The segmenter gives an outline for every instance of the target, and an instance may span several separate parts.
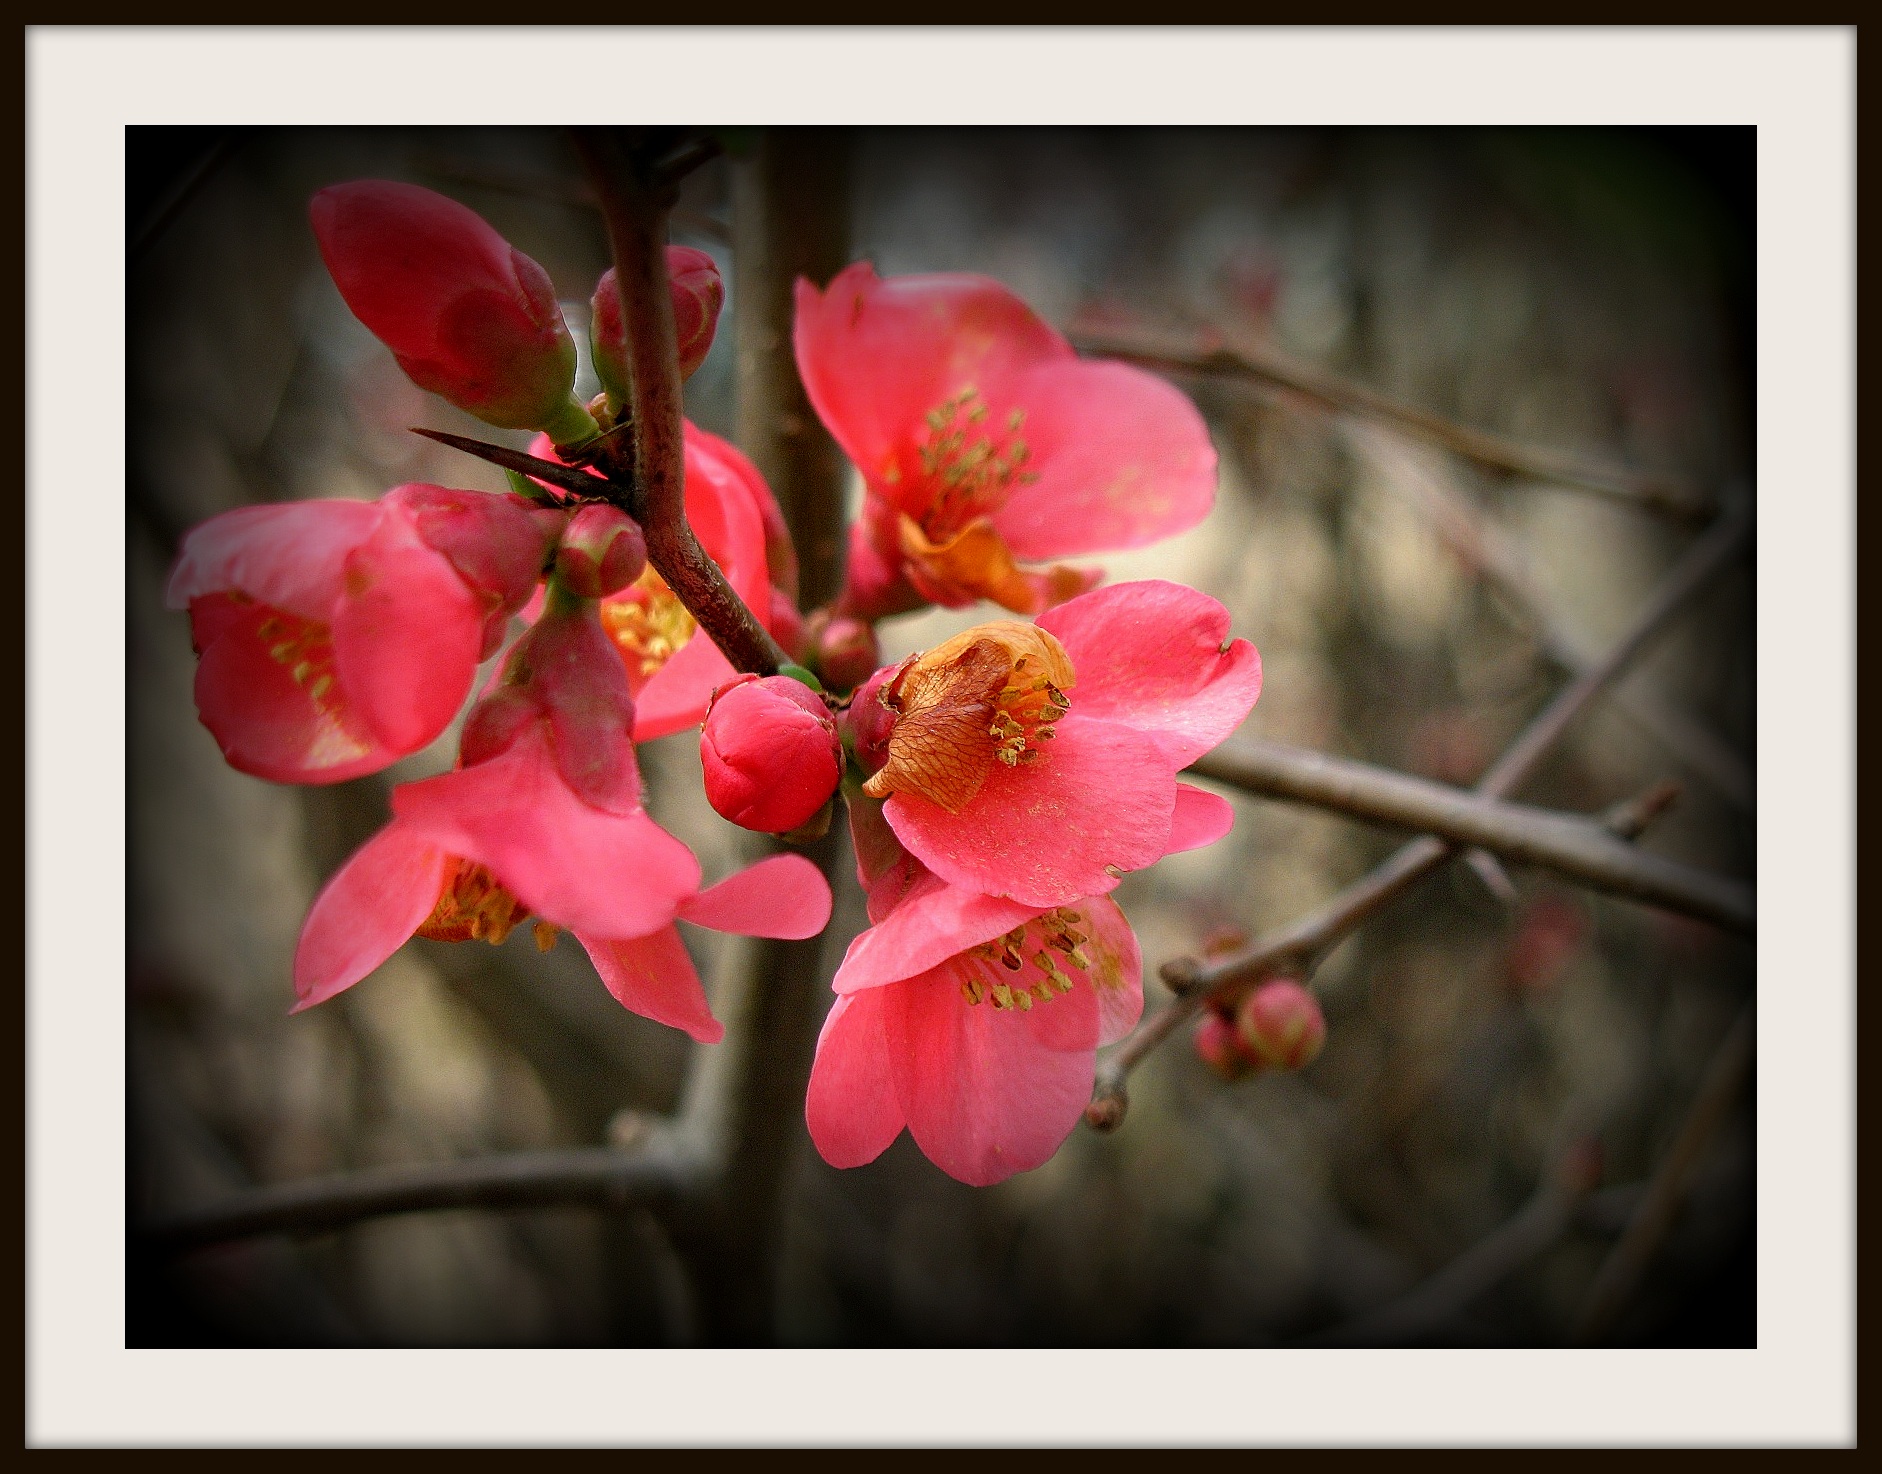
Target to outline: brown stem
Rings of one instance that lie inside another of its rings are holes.
[[[605,462],[625,459],[626,479],[640,493],[648,560],[737,670],[772,675],[788,658],[698,543],[685,515],[683,419],[676,336],[665,256],[667,216],[677,192],[674,181],[662,177],[647,148],[604,129],[577,129],[576,145],[591,176],[607,227],[627,341],[630,388],[626,417],[632,425],[624,447],[609,446]]]
[[[1456,423],[1405,404],[1321,368],[1294,360],[1263,343],[1224,344],[1219,334],[1193,335],[1151,330],[1074,330],[1069,336],[1081,351],[1181,372],[1232,376],[1280,387],[1325,408],[1382,422],[1496,471],[1576,488],[1681,520],[1700,520],[1711,514],[1712,503],[1675,478],[1591,464],[1555,451],[1531,446]]]
[[[1209,963],[1182,957],[1164,965],[1162,976],[1180,996],[1147,1018],[1100,1062],[1086,1119],[1098,1129],[1111,1129],[1122,1120],[1127,1074],[1178,1027],[1210,1003],[1230,1004],[1257,981],[1283,970],[1310,971],[1322,957],[1362,923],[1458,852],[1457,847],[1428,835],[1410,843],[1316,910],[1228,957]],[[1683,605],[1731,562],[1749,538],[1753,521],[1748,514],[1722,518],[1692,546],[1662,581],[1626,635],[1601,660],[1564,689],[1533,719],[1475,787],[1478,795],[1502,798],[1523,781],[1581,712],[1622,673]]]
[[[1598,821],[1498,800],[1354,761],[1245,737],[1226,742],[1191,766],[1193,772],[1263,796],[1310,804],[1366,820],[1426,832],[1457,844],[1478,846],[1508,860],[1545,867],[1597,890],[1641,900],[1746,933],[1755,929],[1752,889],[1738,882],[1633,849]]]
[[[1347,435],[1357,450],[1380,466],[1385,484],[1413,503],[1458,557],[1491,584],[1530,627],[1545,657],[1573,676],[1591,667],[1599,656],[1551,615],[1549,601],[1526,558],[1480,509],[1472,505],[1410,447],[1395,443],[1375,430],[1352,425]],[[1755,802],[1755,784],[1747,764],[1715,734],[1680,708],[1649,692],[1623,687],[1614,692],[1614,701],[1693,772],[1703,777],[1739,809],[1750,812]]]
[[[180,1252],[234,1239],[272,1233],[301,1235],[328,1232],[369,1218],[409,1212],[461,1208],[524,1208],[581,1203],[611,1207],[668,1202],[678,1197],[690,1181],[690,1165],[676,1156],[655,1151],[632,1153],[603,1148],[514,1153],[456,1162],[382,1168],[254,1189],[203,1208],[161,1219],[139,1230],[138,1239],[159,1252]]]

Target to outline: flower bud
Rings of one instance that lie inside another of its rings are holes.
[[[583,506],[570,520],[556,553],[556,574],[569,591],[585,598],[603,598],[635,583],[646,566],[646,546],[640,527],[614,506],[596,503]]]
[[[1236,1015],[1236,1028],[1244,1045],[1259,1063],[1279,1069],[1296,1070],[1304,1067],[1319,1054],[1325,1041],[1326,1023],[1319,1003],[1310,992],[1295,980],[1279,979],[1261,985],[1244,999]]]
[[[689,378],[705,359],[713,341],[724,292],[719,271],[708,253],[689,247],[668,246],[666,252],[681,380]],[[617,403],[627,401],[631,379],[627,335],[614,271],[611,267],[601,278],[591,301],[591,343],[596,371],[610,398]]]
[[[594,432],[594,424],[571,396],[577,357],[547,274],[466,206],[418,186],[382,180],[360,180],[323,189],[310,202],[310,221],[330,274],[351,311],[388,347],[411,380],[495,426],[546,429],[561,444]]]
[[[842,753],[834,722],[820,698],[801,683],[786,676],[746,677],[715,692],[701,731],[701,755],[706,795],[716,812],[742,827],[777,835],[798,829],[814,817],[836,790],[842,770]]]
[[[854,694],[845,713],[845,734],[864,773],[875,774],[888,761],[888,747],[897,714],[882,702],[881,694],[901,673],[910,662],[906,660],[896,666],[882,668],[869,677]]]
[[[878,642],[873,628],[869,623],[847,616],[818,612],[806,626],[805,660],[831,690],[849,690],[867,679],[879,663]]]
[[[1198,1023],[1193,1038],[1195,1053],[1216,1074],[1228,1081],[1238,1080],[1259,1066],[1257,1061],[1250,1056],[1234,1025],[1215,1011],[1207,1009]]]

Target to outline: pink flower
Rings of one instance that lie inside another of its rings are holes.
[[[867,800],[851,806],[860,872],[868,888],[871,928],[853,941],[832,985],[839,996],[821,1031],[806,1102],[807,1125],[820,1154],[834,1167],[858,1166],[879,1156],[906,1125],[925,1154],[951,1176],[970,1184],[987,1185],[1046,1162],[1074,1127],[1091,1097],[1097,1048],[1123,1037],[1142,1014],[1141,959],[1134,935],[1115,902],[1097,894],[1048,908],[994,896],[944,881],[898,849]],[[1168,844],[1171,852],[1210,843],[1227,831],[1233,814],[1224,800],[1185,786]]]
[[[602,621],[626,668],[636,707],[635,741],[645,741],[696,725],[703,719],[712,692],[738,674],[708,636],[699,636],[696,622],[655,569],[648,567],[633,586],[601,603]],[[701,544],[757,618],[779,636],[785,616],[774,607],[767,543],[768,509],[775,509],[775,499],[752,463],[730,443],[689,423],[685,422],[685,506],[688,520]],[[530,451],[542,459],[554,459],[552,445],[540,438]]]
[[[859,761],[878,768],[862,792],[886,800],[884,816],[902,845],[944,881],[1035,907],[1064,905],[1113,890],[1121,873],[1145,867],[1167,852],[1178,802],[1177,773],[1236,729],[1257,699],[1261,680],[1259,655],[1248,641],[1228,639],[1228,614],[1216,600],[1177,584],[1149,580],[1097,590],[1050,610],[1031,625],[1003,622],[977,626],[863,685],[851,703],[849,719]]]
[[[519,643],[509,669],[526,679],[499,687],[471,713],[459,770],[394,790],[394,820],[355,854],[320,893],[308,915],[294,961],[297,1011],[328,999],[369,974],[414,934],[449,940],[502,941],[520,921],[537,916],[539,945],[551,943],[557,928],[571,929],[622,1006],[712,1043],[722,1035],[674,924],[676,920],[744,934],[795,938],[813,935],[828,921],[831,894],[819,871],[800,856],[773,856],[703,891],[692,852],[645,815],[628,732],[632,716],[623,673],[589,605],[575,610],[552,608]]]
[[[328,784],[378,770],[435,740],[463,705],[479,663],[499,645],[506,621],[530,596],[564,514],[532,510],[521,499],[408,483],[375,502],[323,500],[241,508],[214,518],[189,532],[166,591],[169,607],[189,609],[199,664],[194,689],[199,712],[233,767],[278,782]]]
[[[427,189],[386,180],[360,180],[323,189],[310,202],[310,218],[324,261],[347,306],[392,352],[410,379],[491,424],[550,430],[564,444],[593,432],[594,424],[571,396],[577,356],[547,274],[467,207]]]
[[[879,279],[866,261],[841,271],[822,294],[802,279],[797,283],[796,356],[810,402],[866,480],[868,494],[862,518],[854,526],[844,611],[871,619],[933,602],[959,608],[985,597],[1019,613],[1032,614],[1090,587],[1098,575],[1058,566],[1026,572],[1018,564],[1140,546],[1196,525],[1213,505],[1217,461],[1203,422],[1189,399],[1148,373],[1122,364],[1079,360],[1067,342],[1001,283],[972,275],[921,275]]]
[[[710,351],[723,298],[723,282],[711,255],[695,248],[669,245],[666,251],[681,380],[691,377]],[[614,272],[611,267],[602,275],[591,301],[591,341],[597,373],[615,408],[626,401],[631,380],[627,351],[627,336]]]
[[[702,729],[700,750],[706,795],[714,810],[731,822],[756,831],[786,834],[807,824],[834,794],[842,772],[843,753],[834,722],[821,697],[793,678],[744,676],[715,692]]]

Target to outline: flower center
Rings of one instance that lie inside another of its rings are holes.
[[[1002,936],[968,950],[961,958],[967,974],[960,982],[960,992],[970,1006],[989,1000],[997,1011],[1016,1008],[1023,1012],[1071,991],[1074,981],[1063,966],[1082,974],[1092,973],[1093,960],[1084,947],[1091,940],[1088,920],[1074,908],[1062,907],[1025,922]],[[1097,982],[1101,973],[1087,980]]]
[[[884,706],[895,713],[884,767],[864,785],[864,794],[880,799],[896,793],[921,795],[950,812],[958,812],[981,789],[995,760],[1010,768],[1036,763],[1070,705],[1064,690],[1076,682],[1072,664],[1055,637],[1035,626],[1003,621],[973,628],[912,661],[877,693]]]
[[[929,539],[942,540],[979,517],[988,516],[1004,505],[1014,486],[1037,480],[1036,475],[1023,469],[1031,450],[1019,433],[1025,421],[1025,411],[1016,408],[1006,416],[1004,434],[997,438],[982,428],[990,413],[976,386],[970,384],[926,414],[927,435],[916,448],[922,473],[932,491],[918,522]]]
[[[272,609],[256,627],[256,634],[267,646],[270,658],[288,669],[293,680],[304,689],[315,706],[323,712],[332,712],[333,706],[326,699],[335,682],[334,650],[329,625]]]
[[[698,623],[658,573],[650,566],[628,590],[599,606],[604,629],[624,656],[634,693],[692,638]]]
[[[531,916],[528,908],[481,864],[453,856],[447,858],[447,872],[432,912],[415,934],[441,941],[483,940],[500,946],[516,926]],[[546,951],[553,945],[559,929],[550,923],[538,920],[534,930],[538,949]]]

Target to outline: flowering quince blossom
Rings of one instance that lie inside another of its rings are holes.
[[[709,636],[699,634],[697,622],[656,571],[649,566],[634,585],[601,602],[601,620],[625,667],[635,707],[634,740],[646,741],[694,726],[702,720],[713,690],[732,681],[737,673]],[[730,443],[685,421],[684,504],[688,520],[702,546],[757,618],[790,650],[789,627],[798,618],[791,602],[772,586],[771,523],[774,517],[786,551],[790,542],[774,497],[755,466]],[[538,437],[530,452],[543,460],[558,459],[546,437]]]
[[[466,723],[460,769],[394,790],[394,820],[350,859],[323,889],[308,915],[294,960],[297,1011],[323,1001],[365,977],[414,934],[440,939],[502,941],[518,923],[535,915],[539,946],[552,943],[557,927],[572,930],[611,993],[629,1009],[713,1043],[722,1036],[674,921],[751,935],[799,938],[815,935],[828,921],[832,897],[819,870],[802,856],[772,856],[703,891],[692,852],[646,816],[631,742],[632,708],[624,672],[589,602],[552,600],[546,613],[513,649],[502,683],[476,705]]]
[[[1200,415],[1184,395],[1150,374],[1122,363],[1081,361],[1069,344],[1004,285],[985,277],[955,274],[878,278],[869,262],[857,262],[838,274],[823,293],[804,280],[796,284],[795,352],[810,403],[864,477],[867,493],[862,517],[853,525],[844,612],[872,619],[933,603],[959,608],[982,598],[1030,615],[1092,587],[1099,575],[1061,566],[1026,572],[1018,564],[1143,545],[1194,526],[1213,506],[1217,460]]]
[[[1077,1124],[1092,1093],[1096,1048],[1117,1041],[1135,1025],[1143,1007],[1140,948],[1123,914],[1107,896],[1089,895],[1053,907],[1024,903],[944,881],[895,844],[875,804],[864,798],[852,805],[852,826],[872,927],[854,940],[832,984],[838,996],[820,1034],[806,1101],[806,1122],[820,1154],[834,1167],[852,1167],[874,1160],[907,1125],[922,1151],[948,1174],[972,1185],[988,1185],[1046,1162]],[[1169,853],[1209,844],[1227,832],[1234,814],[1225,800],[1184,785],[1166,843]]]
[[[188,609],[199,662],[194,689],[199,713],[235,769],[278,782],[329,784],[379,770],[436,739],[464,704],[479,662],[497,650],[508,618],[528,600],[566,513],[533,508],[522,499],[413,483],[397,487],[376,502],[321,500],[240,508],[211,519],[188,533],[167,587],[167,606]]]
[[[387,346],[411,380],[493,425],[549,430],[560,443],[568,443],[595,432],[594,422],[571,396],[578,358],[547,273],[466,206],[419,186],[384,180],[358,180],[323,189],[310,201],[310,221],[329,272],[352,313]]]
[[[1035,907],[1062,906],[1113,890],[1121,873],[1146,867],[1168,851],[1178,800],[1177,773],[1236,730],[1259,696],[1262,666],[1252,643],[1228,637],[1229,616],[1216,600],[1178,584],[1144,580],[1093,591],[1046,612],[1032,626],[1005,621],[980,625],[870,678],[853,697],[848,716],[857,759],[871,775],[862,792],[885,800],[884,817],[903,847],[945,882]]]

